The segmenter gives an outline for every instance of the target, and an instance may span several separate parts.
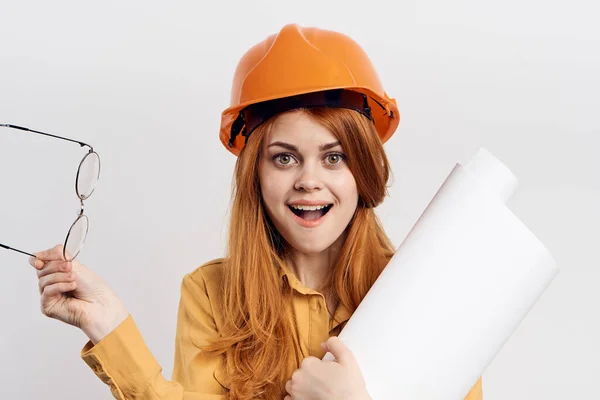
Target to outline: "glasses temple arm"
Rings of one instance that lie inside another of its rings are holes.
[[[27,255],[31,256],[35,258],[36,256],[33,254],[28,253],[20,250],[9,247],[0,243],[0,247],[5,248],[5,249],[14,251]]]
[[[15,125],[9,124],[0,124],[0,126],[8,127],[30,132],[39,134],[56,138],[72,142],[77,143],[82,147],[86,146],[90,148],[91,151],[93,151],[93,147],[83,142],[70,139],[50,134],[38,131],[23,127]]]

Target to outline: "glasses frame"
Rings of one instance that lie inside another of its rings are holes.
[[[51,137],[72,142],[77,143],[82,147],[88,147],[89,151],[84,156],[79,164],[75,181],[75,189],[77,197],[80,201],[81,207],[79,214],[69,229],[69,230],[65,239],[63,249],[63,257],[65,261],[71,261],[77,257],[85,243],[89,229],[89,219],[84,213],[84,201],[90,198],[94,192],[98,181],[100,177],[101,164],[99,155],[94,150],[92,146],[83,142],[55,135],[34,130],[25,127],[9,124],[0,124],[0,127],[6,127]],[[81,194],[78,184],[81,167],[88,157],[93,155],[97,156],[98,162],[98,174],[96,178],[96,181],[90,192],[87,196]],[[67,244],[72,232],[74,226],[84,217],[86,221],[86,229],[81,246],[78,249],[76,254],[70,255],[67,251]],[[0,243],[0,247],[1,247],[7,250],[15,251],[35,258],[35,255]]]

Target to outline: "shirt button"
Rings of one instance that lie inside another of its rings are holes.
[[[102,371],[103,370],[101,365],[99,364],[95,364],[93,368],[93,370],[97,373],[101,373]]]

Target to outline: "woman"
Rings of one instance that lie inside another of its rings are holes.
[[[390,168],[382,145],[394,132],[400,119],[395,101],[387,96],[365,52],[347,36],[324,30],[289,25],[249,50],[239,62],[233,82],[231,107],[223,112],[220,140],[237,158],[227,256],[204,264],[183,278],[178,316],[173,382],[166,380],[124,305],[98,276],[77,261],[62,262],[61,246],[39,253],[30,262],[38,271],[43,314],[81,328],[91,338],[82,351],[82,358],[110,388],[116,399],[370,399],[359,367],[350,350],[336,337],[395,252],[373,210],[384,200]],[[480,378],[466,399],[482,399]],[[320,361],[327,350],[335,356],[336,361]]]

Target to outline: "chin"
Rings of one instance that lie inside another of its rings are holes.
[[[313,235],[299,234],[286,230],[281,232],[282,236],[289,245],[295,250],[304,254],[318,254],[329,249],[339,238],[340,235],[334,235],[323,232],[318,232],[321,234]],[[330,239],[334,236],[337,236],[333,239]]]
[[[321,242],[321,244],[316,243],[313,245],[309,243],[303,242],[305,243],[299,243],[295,241],[288,241],[295,251],[305,254],[319,254],[328,249],[331,244],[324,246]]]

